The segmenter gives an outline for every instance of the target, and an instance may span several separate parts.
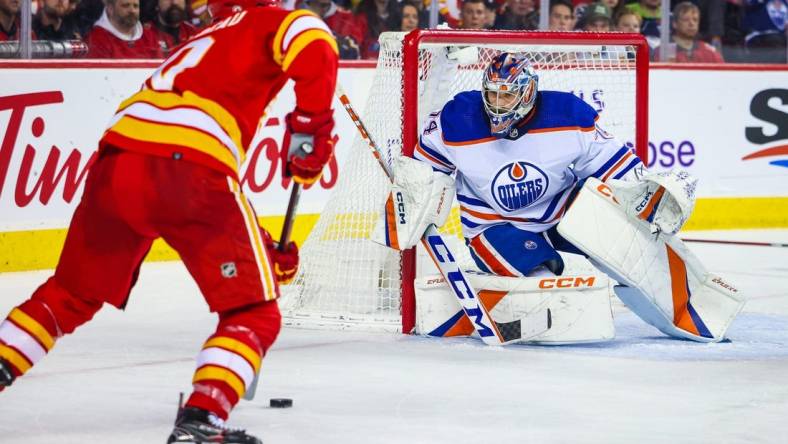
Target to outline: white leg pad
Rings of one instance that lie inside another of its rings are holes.
[[[506,277],[470,272],[468,276],[480,299],[496,322],[510,322],[524,317],[528,314],[549,308],[552,314],[552,327],[547,331],[524,342],[543,344],[570,344],[596,342],[611,340],[615,335],[610,300],[612,288],[610,280],[602,274],[590,275],[534,277]],[[416,333],[434,336],[472,336],[475,330],[460,310],[455,298],[440,275],[419,277],[416,282]]]
[[[651,234],[648,226],[629,219],[613,196],[609,187],[596,179],[589,178],[558,226],[559,233],[590,257],[595,266],[626,287],[615,287],[615,293],[635,314],[667,335],[702,342],[716,342],[722,340],[731,322],[744,306],[745,299],[737,289],[722,278],[708,272],[678,237]]]

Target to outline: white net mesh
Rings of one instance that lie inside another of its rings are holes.
[[[458,92],[479,89],[483,72],[490,60],[501,51],[524,53],[530,59],[540,78],[539,89],[571,92],[582,98],[600,113],[599,124],[625,142],[633,143],[635,135],[635,49],[629,46],[553,44],[541,45],[489,43],[483,37],[474,45],[421,44],[419,48],[418,105],[414,108],[404,103],[402,72],[402,44],[404,33],[383,33],[380,39],[381,48],[372,88],[362,116],[365,125],[387,161],[401,152],[402,124],[405,113],[417,113],[417,120],[421,126],[429,112],[437,111]],[[301,263],[294,284],[284,288],[281,303],[285,325],[401,331],[400,299],[401,261],[398,253],[369,241],[369,235],[378,217],[388,190],[388,181],[363,140],[356,136],[350,155],[332,195],[301,251]],[[456,210],[442,231],[450,233],[458,240],[454,249],[462,262],[472,269],[472,262],[462,243],[458,214]],[[419,267],[427,262],[419,259]]]

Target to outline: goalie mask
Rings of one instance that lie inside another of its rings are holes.
[[[485,71],[482,83],[482,95],[485,110],[490,120],[491,135],[501,138],[506,136],[511,128],[528,114],[534,106],[538,84],[538,77],[526,58],[521,55],[504,52],[494,58]]]

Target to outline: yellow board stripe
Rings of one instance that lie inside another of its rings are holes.
[[[204,344],[203,348],[218,347],[243,356],[254,368],[255,372],[259,372],[261,365],[261,355],[244,343],[231,338],[218,336],[210,339]]]
[[[192,383],[209,380],[217,380],[227,383],[237,394],[239,398],[243,396],[246,390],[245,384],[236,374],[229,370],[221,367],[208,365],[196,370]]]
[[[163,92],[146,89],[143,89],[128,99],[122,102],[117,112],[119,112],[131,105],[138,102],[149,103],[164,109],[169,109],[186,106],[196,107],[209,115],[224,129],[227,134],[241,151],[242,154],[244,147],[242,143],[240,127],[234,116],[218,103],[200,96],[191,92],[186,91],[182,94],[171,92]]]
[[[20,353],[13,349],[0,343],[0,357],[11,363],[15,367],[22,373],[27,372],[32,366]]]
[[[130,116],[124,116],[110,130],[131,139],[168,145],[185,146],[204,153],[218,160],[237,173],[240,166],[228,148],[215,138],[207,133],[193,129],[181,126],[142,121]]]
[[[732,198],[698,198],[693,213],[683,228],[684,231],[691,230],[747,229],[788,228],[788,197],[737,197]]]
[[[301,34],[292,42],[282,63],[282,67],[283,71],[287,71],[292,63],[302,50],[307,47],[310,43],[321,40],[326,41],[331,47],[336,54],[339,54],[335,38],[325,31],[320,29],[312,29]]]
[[[54,345],[54,340],[47,330],[37,321],[16,307],[9,315],[8,318],[21,327],[27,332],[35,337],[45,348],[48,352]]]
[[[682,231],[748,229],[788,229],[788,197],[743,197],[741,198],[699,198],[696,203],[695,210]],[[68,230],[62,229],[33,230],[0,232],[0,272],[25,271],[55,268]],[[334,239],[340,235],[348,238],[357,239],[368,235],[364,230],[371,232],[375,215],[370,212],[369,224],[359,229],[360,220],[357,213],[353,214],[336,214],[329,223],[326,238]],[[291,237],[301,246],[321,214],[298,214]],[[158,239],[154,243],[145,261],[169,261],[178,259],[177,253],[162,240]],[[284,216],[262,216],[258,221],[272,233],[280,233]],[[452,209],[452,220],[456,219],[455,215],[456,209]],[[352,226],[354,230],[347,230],[347,226]]]
[[[300,17],[307,15],[312,15],[317,17],[317,15],[308,10],[300,9],[301,10],[296,10],[287,15],[279,27],[273,40],[273,48],[274,60],[278,65],[282,65],[284,57],[281,50],[282,42],[286,33],[293,21]]]
[[[47,230],[38,230],[7,232],[0,232],[0,272],[24,271],[55,268],[66,237],[67,229],[49,229]],[[307,236],[319,218],[319,214],[303,214],[298,216],[293,227],[292,238],[298,245],[302,245]],[[178,254],[161,239],[156,239],[145,261],[170,261],[179,259]],[[284,220],[284,216],[261,216],[258,222],[274,233],[280,233]]]

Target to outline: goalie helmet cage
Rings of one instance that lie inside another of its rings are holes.
[[[571,91],[600,111],[599,124],[618,138],[633,145],[636,153],[645,162],[647,153],[648,49],[644,36],[637,34],[568,32],[518,31],[416,30],[409,33],[383,33],[380,37],[380,55],[362,120],[388,164],[396,154],[413,155],[420,128],[429,113],[440,109],[444,103],[460,91],[480,88],[482,73],[492,57],[502,51],[522,52],[530,59],[540,78],[539,89]],[[417,261],[420,267],[426,261],[416,258],[415,250],[399,253],[374,243],[368,239],[387,194],[388,181],[363,140],[356,134],[351,150],[330,198],[301,250],[301,264],[293,284],[283,288],[281,303],[284,324],[303,327],[412,332],[415,324],[415,283]],[[440,230],[456,241],[452,246],[460,262],[473,265],[461,239],[458,211],[454,210],[449,222]]]

